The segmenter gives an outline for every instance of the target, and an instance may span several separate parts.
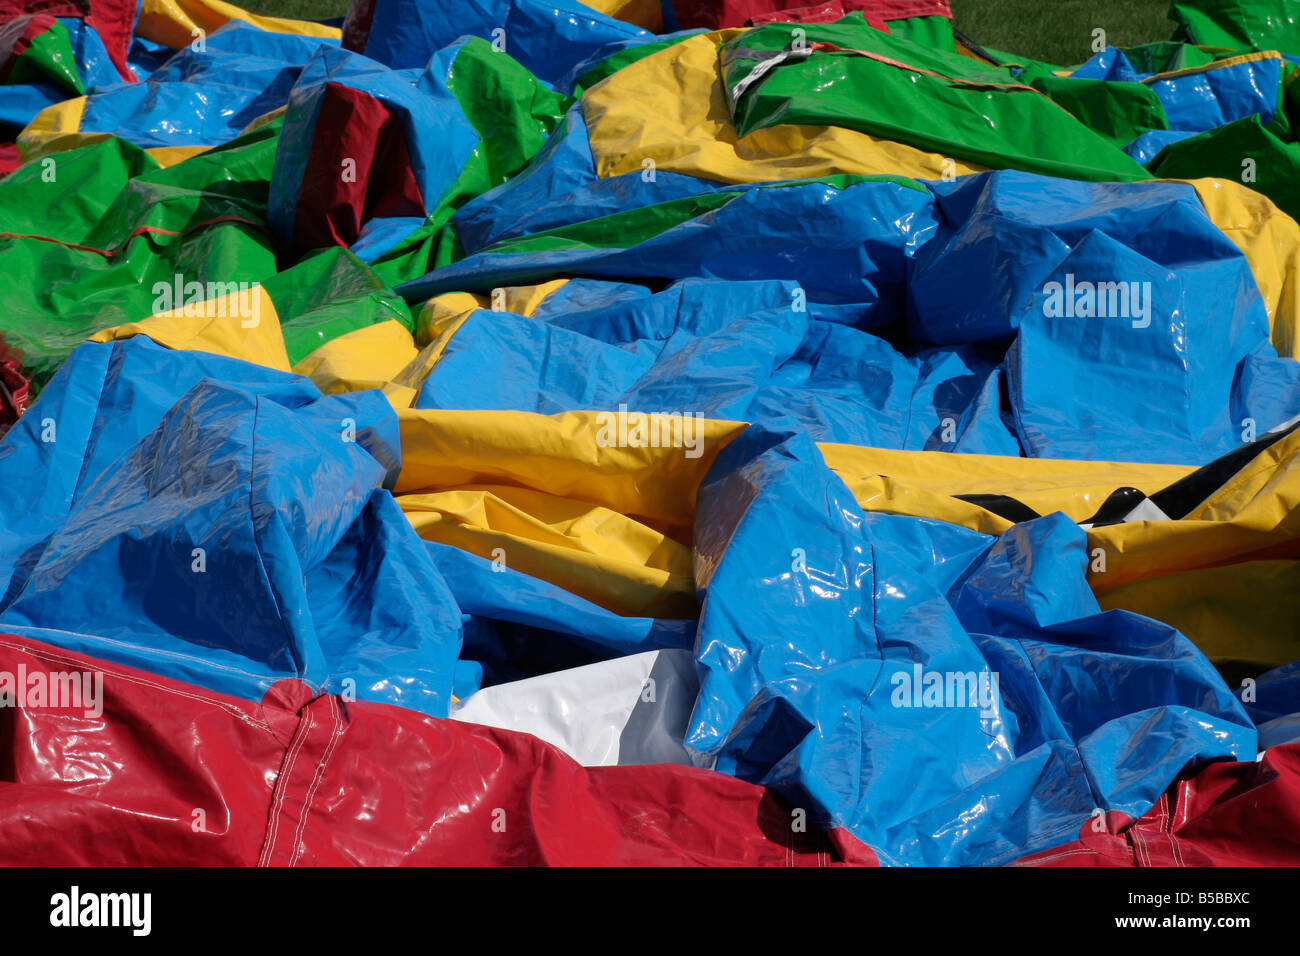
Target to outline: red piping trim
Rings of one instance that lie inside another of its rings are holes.
[[[843,48],[829,42],[819,42],[811,44],[810,48],[813,52],[846,53],[862,56],[887,65],[941,79],[946,81],[974,87],[986,88],[991,87],[1033,92],[1046,97],[1044,93],[1031,86],[1013,83],[1002,83],[991,81],[968,80],[949,76],[890,58],[883,55],[864,50],[851,48]]]
[[[222,216],[207,220],[181,231],[174,231],[155,226],[143,225],[133,230],[116,250],[107,250],[63,241],[55,238],[36,235],[0,232],[0,238],[30,239],[58,244],[67,248],[96,253],[107,258],[112,258],[124,252],[131,241],[140,235],[147,233],[175,236],[182,236],[211,225],[227,222],[235,222],[251,226],[265,232],[266,228],[264,224],[235,216]]]

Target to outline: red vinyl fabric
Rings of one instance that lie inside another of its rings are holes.
[[[0,175],[6,174],[16,168],[21,162],[21,157],[15,143],[0,143]]]
[[[326,83],[316,124],[309,162],[304,174],[294,220],[294,238],[301,248],[318,248],[355,243],[360,234],[363,222],[375,217],[424,215],[424,203],[412,167],[401,123],[382,102],[365,92],[337,83]],[[347,160],[353,164],[348,177],[341,175]]]
[[[674,0],[673,9],[682,29],[702,28],[709,29],[743,26],[748,22],[761,23],[784,19],[783,13],[803,22],[821,22],[859,11],[874,25],[893,20],[924,16],[940,16],[952,19],[949,0]]]
[[[6,79],[9,75],[15,59],[29,48],[32,40],[55,25],[56,21],[54,17],[47,14],[36,14],[14,20],[6,24],[0,24],[0,80]]]
[[[21,353],[4,342],[4,337],[0,334],[0,437],[9,429],[26,410],[30,396],[30,383],[23,371]],[[0,143],[0,175],[6,171],[7,149],[14,148]],[[14,166],[18,165],[15,157]]]
[[[525,865],[801,865],[874,864],[874,854],[841,830],[827,835],[765,789],[722,774],[674,765],[619,766],[585,769],[558,750],[528,735],[429,717],[401,708],[319,695],[297,680],[277,683],[261,702],[253,703],[68,651],[25,637],[0,636],[0,694],[3,688],[50,686],[59,674],[102,674],[102,714],[47,705],[0,707],[0,865]]]
[[[0,24],[7,23],[26,14],[35,14],[82,19],[96,30],[116,68],[124,81],[135,82],[135,76],[126,65],[135,23],[136,0],[0,0]]]
[[[1300,856],[1300,742],[1268,748],[1259,761],[1213,763],[1191,776],[1176,781],[1149,812],[1126,826],[1102,828],[1085,825],[1076,841],[1022,858],[1015,866],[1194,866],[1293,865]]]

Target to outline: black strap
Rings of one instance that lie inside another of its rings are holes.
[[[1031,520],[1041,517],[1041,515],[1021,502],[1009,496],[996,494],[970,494],[968,495],[953,495],[958,499],[976,505],[1015,523]]]
[[[1081,523],[1095,526],[1119,523],[1136,507],[1148,497],[1145,493],[1135,487],[1125,486],[1115,490],[1111,493],[1092,517]]]
[[[1180,519],[1208,498],[1233,476],[1273,444],[1300,428],[1300,421],[1289,428],[1265,434],[1254,441],[1222,456],[1151,496],[1151,500],[1170,518]]]

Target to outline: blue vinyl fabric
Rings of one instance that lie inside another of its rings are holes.
[[[413,174],[428,212],[453,182],[479,143],[479,137],[446,84],[461,43],[439,51],[422,70],[395,70],[362,55],[335,48],[319,47],[305,66],[287,98],[288,108],[278,143],[268,208],[271,225],[280,241],[291,244],[295,211],[316,130],[319,110],[329,84],[340,84],[367,94],[385,106],[400,121]],[[412,217],[393,217],[375,224],[369,255],[373,260],[423,222]]]
[[[1281,55],[1255,55],[1247,59],[1230,58],[1192,69],[1153,73],[1139,71],[1121,49],[1111,46],[1098,53],[1070,75],[1080,78],[1119,82],[1140,82],[1150,87],[1164,108],[1168,129],[1146,131],[1127,146],[1125,152],[1143,164],[1151,162],[1163,147],[1194,134],[1207,131],[1253,115],[1258,115],[1262,124],[1269,124],[1279,112],[1285,68]]]
[[[300,377],[205,353],[169,351],[137,336],[117,343],[82,345],[0,446],[0,464],[10,478],[0,497],[0,515],[9,530],[0,559],[0,627],[95,656],[255,700],[280,678],[299,678],[316,687],[445,716],[453,692],[659,647],[694,648],[703,681],[686,743],[721,770],[774,786],[821,823],[847,827],[893,863],[995,863],[1067,839],[1097,808],[1137,816],[1187,764],[1254,753],[1255,727],[1204,656],[1174,629],[1125,612],[1100,613],[1084,578],[1084,534],[1060,514],[1019,525],[999,539],[927,519],[863,513],[802,428],[751,426],[722,451],[700,489],[695,526],[700,620],[620,618],[558,588],[449,547],[420,541],[385,487],[400,465],[395,413],[377,391],[325,396]],[[570,301],[641,303],[646,325],[701,308],[697,289],[677,289],[672,309],[655,296],[589,285],[570,291]],[[922,689],[932,674],[998,674],[973,707],[931,702]],[[757,303],[787,294],[789,285],[757,283],[745,292]],[[917,692],[899,697],[898,675],[917,676]]]
[[[122,84],[122,80],[96,30],[79,18],[57,17],[57,22],[65,31],[74,56],[73,67],[88,92],[100,87]],[[74,92],[65,86],[51,81],[0,85],[0,134],[12,139],[41,111],[70,97]]]
[[[0,628],[251,700],[259,700],[278,679],[297,678],[319,689],[446,716],[454,684],[458,697],[488,684],[652,649],[691,647],[696,621],[621,617],[558,587],[451,547],[421,541],[385,487],[401,467],[396,415],[378,391],[325,397],[305,378],[206,353],[168,350],[141,336],[112,344],[85,344],[74,353],[23,420],[0,441],[0,466],[10,478],[0,491],[0,517],[7,530],[0,553]]]
[[[468,34],[494,43],[499,50],[508,53],[546,83],[555,84],[578,65],[609,44],[636,39],[654,39],[651,33],[600,13],[575,0],[441,0],[436,4],[413,0],[376,0],[364,54],[395,69],[423,68],[433,54]]]
[[[578,280],[560,288],[559,301],[532,318],[479,309],[458,330],[420,389],[416,407],[515,409],[549,414],[568,410],[629,408],[644,412],[699,414],[708,419],[755,421],[792,414],[815,440],[915,449],[941,448],[1018,454],[1018,444],[1002,420],[998,404],[999,373],[974,348],[928,349],[906,357],[882,338],[816,315],[820,308],[801,306],[802,289],[791,281],[685,279],[654,295],[639,285]],[[596,301],[598,290],[613,300],[608,304]],[[952,422],[950,437],[944,437],[944,422]],[[644,293],[628,300],[626,289]]]
[[[240,21],[233,21],[206,37],[203,50],[188,47],[175,53],[141,82],[99,86],[88,95],[80,131],[112,133],[143,147],[184,146],[215,146],[229,141],[257,117],[284,106],[302,68],[319,48],[337,48],[337,41],[262,31]]]
[[[652,205],[675,210],[660,233],[629,245],[594,245],[585,236],[620,235],[618,214],[646,208],[634,190],[565,180],[565,164],[583,164],[581,131],[569,129],[524,175],[461,210],[471,248],[491,235],[507,235],[398,290],[413,303],[447,291],[478,291],[572,275],[591,281],[685,282],[719,280],[709,320],[638,329],[639,298],[558,325],[504,313],[476,312],[454,337],[420,392],[419,407],[558,410],[627,407],[756,422],[792,415],[817,439],[891,447],[1076,459],[1202,464],[1237,447],[1249,422],[1261,433],[1289,418],[1300,399],[1296,361],[1279,357],[1270,340],[1268,317],[1244,254],[1212,223],[1191,186],[1177,183],[1084,183],[1007,170],[924,184],[874,179],[721,187],[669,180],[665,188],[686,193]],[[767,281],[768,300],[731,311],[727,291]],[[552,209],[540,232],[526,232],[533,209]],[[692,209],[692,195],[722,197],[722,207]],[[816,224],[791,235],[790,221]]]
[[[1199,650],[1169,626],[1123,611],[1100,612],[1085,578],[1085,534],[1059,513],[1017,525],[998,539],[928,519],[863,512],[802,431],[753,426],[724,449],[700,489],[695,538],[697,579],[702,605],[696,654],[703,681],[686,740],[688,747],[716,758],[718,769],[772,786],[822,824],[845,827],[874,848],[886,864],[994,864],[1069,840],[1096,810],[1136,816],[1147,810],[1188,762],[1254,756],[1257,733],[1246,712]]]
[[[431,558],[455,596],[463,616],[464,640],[459,665],[468,665],[477,676],[476,684],[457,684],[456,695],[460,698],[477,688],[657,649],[691,649],[696,635],[696,620],[621,616],[577,596],[561,587],[454,547],[427,542]]]
[[[201,352],[173,352],[137,336],[119,343],[83,345],[73,354],[22,421],[0,441],[0,464],[8,478],[0,502],[5,528],[0,574],[5,586],[0,627],[20,633],[59,632],[53,643],[256,701],[280,678],[297,678],[321,689],[408,707],[438,716],[446,715],[462,632],[458,607],[419,539],[383,484],[401,466],[396,415],[377,391],[325,397],[305,378]]]

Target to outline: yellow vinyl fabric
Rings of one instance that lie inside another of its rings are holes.
[[[81,133],[80,126],[87,100],[84,95],[52,104],[39,112],[18,135],[16,144],[24,161],[83,146],[110,138],[110,133]]]
[[[957,495],[1006,495],[1042,515],[1059,511],[1077,522],[1085,522],[1117,487],[1136,487],[1150,495],[1194,470],[1189,466],[1052,460],[928,451],[899,451],[829,443],[820,446],[828,466],[844,480],[861,506],[868,510],[933,518],[997,536],[1011,526],[1012,522],[978,505],[959,499]]]
[[[661,0],[584,0],[584,5],[606,15],[656,33],[663,32],[664,22]]]
[[[717,453],[745,427],[743,423],[701,420],[697,458],[680,447],[620,447],[601,440],[604,412],[587,411],[548,416],[516,411],[418,410],[411,408],[427,358],[448,329],[491,297],[450,294],[423,309],[421,326],[434,336],[424,350],[396,320],[356,330],[320,347],[294,367],[328,393],[382,387],[398,409],[404,462],[393,493],[421,537],[464,549],[563,587],[619,614],[690,618],[695,607],[691,549],[696,491]],[[1090,582],[1103,608],[1125,608],[1177,626],[1217,662],[1246,662],[1257,670],[1300,658],[1292,614],[1300,600],[1257,601],[1260,587],[1274,594],[1295,594],[1300,575],[1300,437],[1299,430],[1265,448],[1182,519],[1105,525],[1089,528]],[[1011,520],[961,496],[1004,495],[1042,515],[1058,511],[1084,524],[1118,488],[1133,487],[1151,496],[1194,472],[1190,466],[1035,459],[922,451],[899,451],[826,443],[818,447],[864,509],[941,520],[995,536],[1012,527]],[[93,338],[101,342],[142,333],[166,347],[196,349],[288,369],[274,304],[258,287],[258,323],[249,329],[235,302],[214,300],[102,331]],[[527,315],[554,289],[554,285],[507,289],[507,301]]]
[[[337,28],[309,21],[258,15],[221,0],[142,0],[135,35],[177,49],[187,46],[200,36],[213,33],[232,20],[243,21],[269,32],[294,34],[331,39],[341,39],[341,31]]]
[[[420,354],[410,333],[398,320],[389,320],[358,329],[335,338],[318,347],[294,366],[293,371],[309,378],[326,394],[386,387]]]
[[[1300,260],[1300,225],[1265,196],[1240,183],[1229,180],[1209,178],[1190,181],[1212,221],[1246,256],[1269,316],[1272,342],[1280,355],[1300,359],[1300,301],[1297,297],[1297,264]]]
[[[783,124],[738,137],[730,116],[718,64],[717,46],[741,31],[723,30],[691,37],[625,67],[586,90],[581,100],[597,174],[606,177],[652,168],[728,183],[760,182],[848,174],[883,174],[935,180],[981,170],[983,168],[844,128]]]
[[[1095,592],[1103,598],[1122,586],[1201,569],[1221,568],[1253,561],[1292,560],[1300,555],[1300,430],[1293,430],[1254,456],[1183,517],[1173,521],[1141,521],[1095,528],[1090,533],[1091,543],[1105,552],[1105,571],[1094,571],[1090,577]],[[1251,589],[1238,590],[1237,601],[1254,601]]]
[[[38,113],[18,135],[16,142],[24,162],[109,139],[114,134],[107,132],[85,132],[80,129],[86,106],[86,96],[81,96],[53,104]],[[144,151],[164,169],[206,151],[211,147],[203,145],[149,147]]]
[[[143,334],[167,348],[208,352],[255,363],[287,372],[290,368],[277,312],[271,298],[259,284],[248,289],[234,291],[209,299],[163,311],[141,321],[127,323],[102,330],[91,337],[91,341],[106,342]]]
[[[700,455],[692,457],[682,448],[622,448],[601,442],[602,412],[573,412],[551,416],[517,412],[400,409],[403,466],[393,493],[421,537],[467,550],[558,585],[619,614],[633,616],[693,617],[697,612],[691,551],[696,490],[718,451],[744,427],[740,423],[705,421],[700,424]]]

